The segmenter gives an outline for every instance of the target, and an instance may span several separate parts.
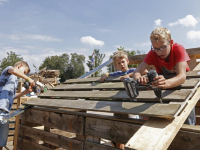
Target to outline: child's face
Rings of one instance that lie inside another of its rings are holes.
[[[164,40],[159,40],[157,41],[151,41],[152,43],[152,48],[157,55],[162,58],[165,59],[167,58],[170,52],[170,41]]]
[[[117,58],[115,62],[115,66],[121,71],[124,72],[128,70],[128,66],[129,60],[125,58]]]
[[[18,66],[18,68],[22,73],[27,74],[28,72],[28,71],[27,67],[24,67],[23,65],[19,65],[21,66]]]

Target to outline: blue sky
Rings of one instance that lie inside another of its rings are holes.
[[[33,63],[38,67],[47,56],[60,55],[67,52],[69,54],[74,52],[85,55],[87,60],[89,55],[93,54],[93,49],[100,49],[100,52],[106,54],[104,61],[108,60],[109,56],[121,46],[125,47],[126,50],[139,50],[146,53],[150,50],[151,42],[150,44],[149,36],[152,30],[157,27],[162,26],[168,28],[171,32],[173,40],[181,44],[186,48],[191,48],[200,47],[200,1],[196,0],[163,0],[161,1],[155,0],[75,0],[0,0],[0,60],[5,57],[7,52],[13,51],[24,58],[30,65],[31,68],[34,72]]]

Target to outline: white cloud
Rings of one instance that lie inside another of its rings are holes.
[[[135,43],[135,46],[146,47],[147,46],[151,46],[151,42],[149,41],[147,42],[139,43]]]
[[[162,21],[161,19],[158,19],[154,21],[155,25],[156,26],[160,26]]]
[[[15,41],[28,40],[42,41],[47,42],[59,42],[63,41],[61,40],[60,39],[49,36],[41,35],[26,34],[22,35],[23,34],[16,35],[12,34],[14,35],[8,35],[0,34],[1,39],[2,38],[5,38],[10,39]]]
[[[192,27],[196,26],[196,25],[198,22],[198,18],[194,18],[193,15],[187,15],[185,18],[181,19],[178,20],[178,21],[171,23],[167,24],[170,26],[174,26],[179,25],[179,24],[187,27],[192,26]]]
[[[86,37],[81,37],[80,41],[85,44],[89,44],[91,46],[98,46],[102,47],[105,43],[103,41],[97,40],[94,38],[90,36],[84,36]]]
[[[192,40],[200,39],[200,31],[196,31],[192,30],[191,32],[190,30],[187,34],[187,38],[191,39]]]

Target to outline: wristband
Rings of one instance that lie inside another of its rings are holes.
[[[29,82],[30,80],[29,76],[26,80],[27,81]]]

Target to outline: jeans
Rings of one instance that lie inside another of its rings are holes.
[[[193,107],[193,109],[186,120],[184,124],[195,125],[196,121],[195,107],[194,109]]]
[[[9,129],[9,121],[2,120],[3,117],[8,115],[10,114],[0,111],[0,147],[5,147],[7,142],[8,135]]]

